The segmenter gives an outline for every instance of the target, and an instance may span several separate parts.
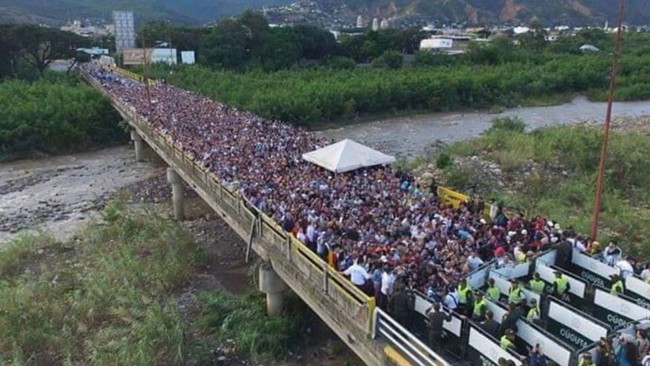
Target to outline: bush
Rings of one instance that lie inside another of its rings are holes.
[[[326,62],[326,66],[330,67],[330,68],[338,70],[345,70],[354,69],[356,66],[356,62],[352,59],[347,57],[341,56],[335,56],[328,58]]]
[[[526,126],[525,122],[519,117],[497,117],[492,120],[492,124],[490,128],[485,132],[489,133],[497,131],[506,131],[516,133],[524,133]]]
[[[124,131],[118,126],[119,116],[106,99],[97,91],[73,77],[51,76],[32,83],[21,81],[8,81],[0,83],[0,159],[10,157],[18,157],[34,151],[45,153],[59,153],[112,144],[126,140]]]
[[[453,164],[453,160],[450,155],[444,152],[442,152],[437,155],[436,160],[436,164],[437,168],[441,169],[445,169],[452,166]]]
[[[11,250],[3,254],[3,260],[0,264],[0,309],[0,352],[3,364],[57,365],[62,364],[124,365],[158,365],[162,359],[168,365],[184,365],[186,341],[184,323],[176,304],[169,294],[184,284],[192,273],[192,259],[195,246],[181,226],[150,212],[134,214],[128,212],[118,205],[109,207],[110,217],[103,225],[92,225],[73,242],[64,244],[42,237],[24,238],[11,246]]]
[[[466,168],[457,167],[448,171],[445,178],[445,184],[457,190],[462,191],[468,191],[472,188],[472,184],[473,174],[470,170]]]
[[[215,334],[217,338],[223,341],[230,339],[234,340],[238,351],[259,362],[283,356],[288,352],[304,344],[304,334],[303,330],[308,312],[307,307],[296,295],[287,297],[285,314],[281,316],[270,317],[266,315],[265,299],[264,295],[256,292],[243,297],[234,297],[218,291],[204,295],[202,299],[205,304],[201,320],[202,325],[207,331]]]
[[[374,66],[382,68],[386,68],[395,70],[401,68],[403,61],[402,55],[399,52],[390,50],[385,52],[377,59],[373,63]]]

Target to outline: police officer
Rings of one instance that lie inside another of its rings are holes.
[[[519,282],[515,279],[514,278],[511,282],[511,286],[508,291],[508,303],[511,304],[516,305],[521,303],[526,299],[525,295],[522,290],[519,286]]]
[[[457,310],[460,314],[467,315],[468,308],[472,301],[472,293],[471,289],[467,284],[466,279],[462,278],[460,281],[457,289],[458,303],[458,310]]]
[[[537,272],[535,272],[532,279],[529,282],[530,287],[533,292],[540,295],[544,293],[546,285],[544,281],[541,278],[540,274]]]
[[[554,296],[562,299],[568,292],[570,288],[570,284],[567,276],[563,275],[561,271],[555,271],[555,279],[553,283],[553,292]]]
[[[476,290],[475,295],[475,300],[472,315],[473,320],[480,322],[481,321],[485,319],[485,315],[487,308],[486,302],[484,298],[482,293]]]
[[[498,302],[500,297],[500,289],[495,285],[495,281],[493,278],[489,278],[488,281],[488,287],[486,291],[486,300],[493,302]]]
[[[539,321],[540,317],[540,309],[536,299],[532,298],[530,302],[530,308],[527,314],[526,318],[529,322],[536,323]]]
[[[624,293],[624,285],[622,280],[618,274],[612,274],[610,276],[612,284],[610,292],[613,295],[617,296]]]
[[[510,348],[510,349],[514,349],[515,334],[514,330],[510,329],[507,329],[505,333],[501,338],[500,341],[500,345],[502,349],[506,350]]]
[[[595,366],[595,364],[592,359],[592,355],[589,353],[583,353],[580,360],[578,364],[578,366]]]

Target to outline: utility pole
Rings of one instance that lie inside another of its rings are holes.
[[[591,225],[591,229],[590,236],[591,240],[597,240],[599,221],[602,204],[602,194],[604,183],[604,177],[607,154],[609,133],[611,121],[611,118],[618,65],[621,52],[621,44],[622,30],[624,21],[626,4],[626,0],[620,0],[618,20],[618,28],[616,33],[615,50],[613,57],[610,80],[607,108],[605,122],[603,128],[603,138],[598,173],[598,177],[596,185],[596,194]]]

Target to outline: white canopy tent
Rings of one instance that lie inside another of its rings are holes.
[[[307,161],[320,166],[335,173],[341,173],[365,167],[389,164],[395,162],[395,157],[385,154],[366,146],[349,139],[346,139],[341,141],[302,155],[302,158]]]

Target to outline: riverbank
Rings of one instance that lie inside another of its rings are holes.
[[[441,143],[445,144],[477,137],[491,126],[491,120],[496,117],[521,117],[525,122],[529,131],[546,126],[581,123],[588,121],[603,121],[607,103],[591,102],[582,96],[575,98],[568,103],[542,107],[522,107],[507,109],[500,113],[482,112],[460,112],[427,114],[379,120],[362,124],[357,124],[319,131],[317,133],[334,140],[349,138],[402,158],[412,158],[430,153]],[[614,104],[613,117],[635,117],[650,115],[650,102],[618,102]]]

